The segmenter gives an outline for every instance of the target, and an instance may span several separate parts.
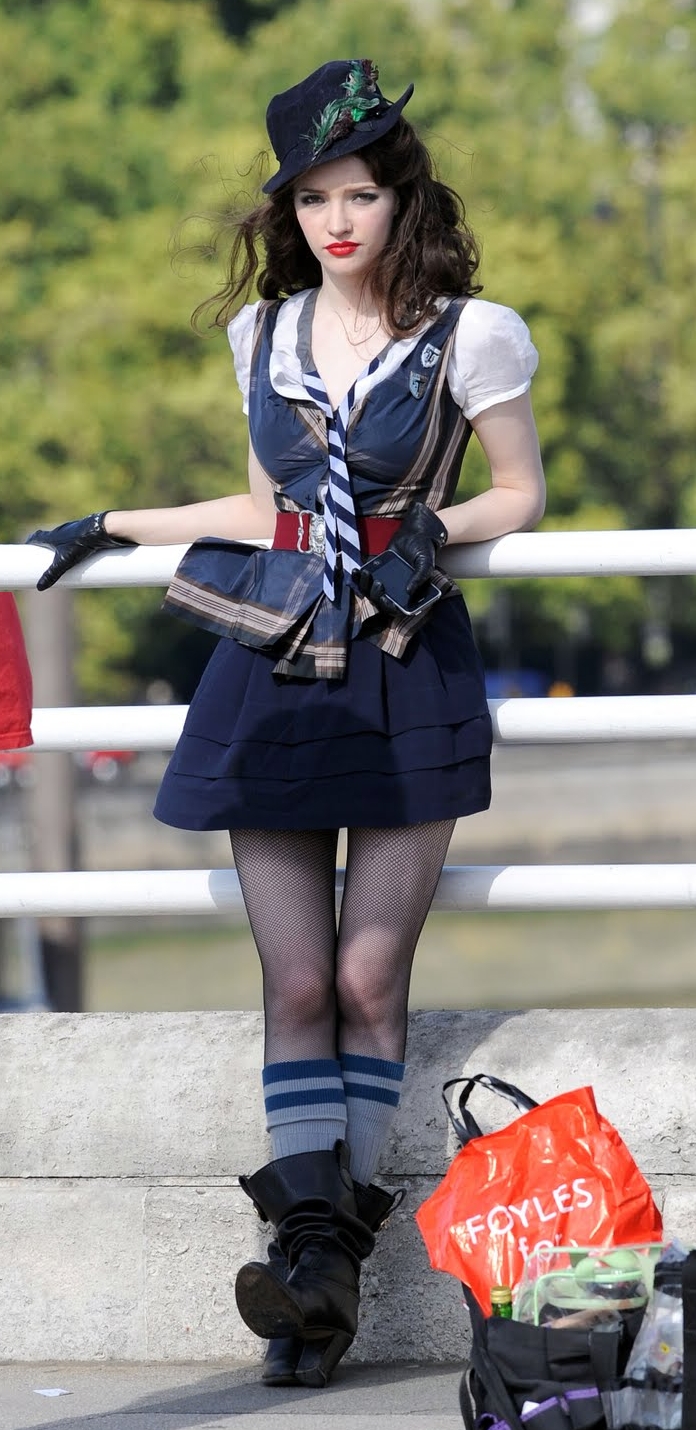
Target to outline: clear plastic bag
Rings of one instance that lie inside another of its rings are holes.
[[[680,1392],[669,1392],[646,1387],[624,1386],[618,1389],[602,1393],[602,1401],[606,1423],[610,1430],[653,1430],[682,1430],[682,1396]]]
[[[619,1314],[645,1308],[652,1288],[655,1265],[664,1248],[659,1242],[600,1249],[585,1247],[555,1246],[538,1248],[528,1259],[514,1301],[514,1319],[538,1325],[553,1324],[557,1329],[570,1328],[600,1329],[615,1324]]]
[[[610,1430],[638,1430],[642,1426],[653,1430],[682,1430],[682,1381],[684,1358],[684,1326],[682,1292],[682,1269],[688,1251],[677,1241],[668,1244],[655,1269],[653,1288],[620,1385],[603,1395],[605,1417]]]
[[[687,1253],[680,1243],[673,1241],[665,1251],[655,1271],[654,1288],[626,1368],[626,1378],[635,1381],[655,1383],[661,1376],[673,1380],[681,1376],[683,1369],[684,1347],[681,1272]]]

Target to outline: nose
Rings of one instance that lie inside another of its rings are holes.
[[[343,237],[351,231],[352,227],[347,208],[343,200],[338,198],[330,201],[328,217],[328,228],[331,235],[337,238]]]

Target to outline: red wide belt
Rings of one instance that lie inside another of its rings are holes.
[[[273,545],[273,549],[293,550],[323,554],[324,548],[324,516],[317,513],[303,512],[281,512],[277,514]],[[402,524],[402,517],[356,517],[361,550],[364,557],[382,554]]]

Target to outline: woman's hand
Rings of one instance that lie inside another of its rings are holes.
[[[53,561],[37,582],[37,590],[43,591],[54,585],[67,571],[99,550],[121,546],[131,546],[139,544],[131,539],[112,535],[105,530],[104,523],[106,512],[100,512],[75,520],[64,523],[52,529],[36,531],[26,538],[27,544],[52,547],[55,553]]]
[[[436,513],[418,500],[409,508],[399,529],[388,545],[388,549],[394,551],[414,568],[414,574],[407,584],[407,592],[411,598],[428,582],[436,565],[437,554],[447,541],[447,529]]]
[[[406,585],[408,594],[412,599],[430,578],[436,563],[437,553],[447,540],[447,530],[438,516],[422,502],[414,502],[407,512],[399,529],[386,548],[400,555],[413,569],[413,574]],[[382,581],[370,571],[369,567],[364,567],[356,572],[353,579],[359,590],[384,612],[393,613],[396,608],[386,592]]]

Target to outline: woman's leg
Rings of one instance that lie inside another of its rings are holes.
[[[382,829],[362,828],[349,830],[345,885],[339,927],[336,960],[336,992],[338,1008],[338,1042],[348,1109],[347,1140],[351,1149],[351,1171],[356,1182],[369,1184],[396,1112],[404,1069],[409,982],[415,949],[441,873],[455,821],[446,821]]]
[[[274,1160],[282,1162],[282,1193],[295,1184],[297,1202],[318,1180],[325,1195],[333,1168],[326,1164],[337,1141],[344,1141],[346,1122],[345,1097],[336,1047],[335,985],[336,918],[335,885],[337,830],[294,832],[233,829],[231,840],[244,900],[262,966],[265,1022],[264,1098]],[[287,1234],[269,1244],[269,1271],[253,1263],[241,1270],[236,1287],[240,1312],[256,1332],[270,1337],[261,1377],[267,1385],[284,1386],[296,1383],[295,1374],[304,1348],[302,1314],[293,1319],[276,1286],[289,1278]],[[331,1337],[314,1345],[309,1383],[322,1385],[352,1337],[339,1336],[334,1348]],[[249,1180],[248,1187],[258,1196],[273,1226],[278,1225],[270,1204],[280,1204],[273,1164]],[[289,1318],[277,1334],[277,1297]]]
[[[285,831],[244,829],[231,831],[231,841],[242,892],[262,966],[265,1021],[264,1095],[274,1158],[315,1150],[330,1150],[345,1134],[345,1104],[340,1067],[337,1060],[335,1001],[336,918],[335,906],[336,830]]]

